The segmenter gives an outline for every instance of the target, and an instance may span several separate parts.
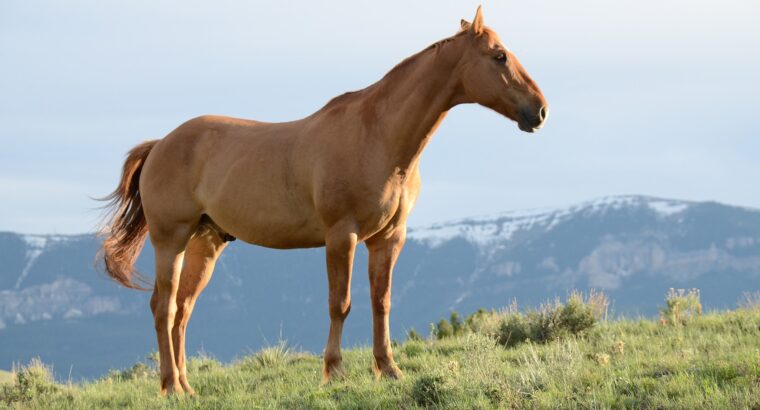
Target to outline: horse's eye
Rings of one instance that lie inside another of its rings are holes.
[[[507,57],[505,53],[503,52],[499,52],[494,58],[497,62],[501,63],[505,63],[507,61]]]

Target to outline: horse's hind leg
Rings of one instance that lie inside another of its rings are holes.
[[[161,394],[170,394],[183,391],[179,381],[179,372],[174,359],[174,349],[172,343],[172,329],[174,324],[177,305],[176,301],[184,252],[189,239],[195,228],[195,224],[184,223],[186,224],[176,224],[170,228],[164,227],[149,226],[151,241],[154,247],[156,263],[156,272],[155,294],[151,302],[151,306],[154,314],[154,320],[158,343],[160,362]]]
[[[206,231],[195,235],[190,241],[186,247],[183,266],[176,300],[177,308],[172,335],[175,360],[179,373],[179,382],[186,393],[195,394],[188,382],[186,372],[186,362],[185,339],[186,329],[196,301],[198,297],[210,280],[217,259],[227,244],[216,231],[203,229]]]

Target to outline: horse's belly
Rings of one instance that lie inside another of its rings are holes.
[[[212,161],[206,168],[202,186],[197,191],[198,200],[203,204],[206,213],[215,223],[232,236],[249,243],[272,248],[296,248],[324,246],[324,229],[310,198],[308,184],[293,173],[287,150],[273,140],[262,139],[251,149],[241,149],[230,155],[233,159]]]
[[[240,233],[238,237],[243,241],[251,244],[278,249],[290,249],[303,248],[320,247],[325,245],[324,234],[319,228],[310,229],[303,227],[298,227],[283,225],[268,224],[265,226],[256,226],[249,230]],[[267,232],[289,232],[285,235],[268,235]]]
[[[226,232],[235,237],[245,242],[266,247],[284,249],[314,247],[323,246],[325,235],[321,221],[317,218],[316,213],[306,207],[300,207],[291,202],[270,200],[272,202],[259,199],[259,201],[243,201],[211,207],[207,212],[210,218]]]

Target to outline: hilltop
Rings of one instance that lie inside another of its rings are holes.
[[[401,381],[385,380],[375,381],[370,371],[371,348],[360,348],[344,350],[345,379],[321,385],[320,356],[291,350],[284,344],[276,345],[227,364],[206,356],[194,357],[188,366],[190,380],[197,392],[195,397],[164,398],[158,396],[158,377],[153,362],[141,362],[123,371],[113,371],[103,378],[82,384],[58,384],[51,381],[49,371],[41,363],[35,363],[18,374],[15,384],[0,385],[0,403],[17,407],[64,409],[91,408],[368,408],[685,408],[693,409],[757,408],[760,404],[760,351],[758,347],[760,311],[757,307],[699,315],[685,316],[685,305],[669,304],[673,310],[660,321],[642,319],[602,321],[574,335],[568,334],[546,340],[505,342],[502,338],[483,332],[469,320],[470,329],[449,337],[405,341],[395,346],[395,355],[406,377]],[[537,317],[494,312],[481,312],[472,317],[500,318],[502,325],[515,317],[530,321]],[[577,318],[583,305],[571,309],[571,316]]]

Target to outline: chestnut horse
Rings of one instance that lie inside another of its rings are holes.
[[[512,53],[503,44],[495,32],[484,25],[480,7],[472,23],[461,20],[461,31],[404,60],[377,82],[365,89],[337,96],[316,113],[294,122],[271,123],[217,116],[204,116],[187,121],[162,139],[142,143],[128,153],[119,187],[110,197],[113,216],[104,232],[103,256],[108,274],[126,287],[139,288],[132,267],[148,233],[155,251],[155,282],[150,306],[154,315],[160,358],[161,393],[193,393],[186,376],[185,333],[195,302],[210,279],[216,261],[230,239],[238,238],[250,244],[282,249],[326,246],[330,327],[324,354],[323,381],[342,374],[340,345],[343,325],[351,306],[350,285],[355,247],[363,241],[369,252],[370,293],[373,316],[373,370],[377,376],[402,377],[393,358],[389,336],[392,270],[405,241],[407,217],[415,204],[420,189],[419,156],[448,111],[457,104],[478,103],[516,121],[522,131],[533,132],[542,127],[547,115],[547,103],[538,87]]]

